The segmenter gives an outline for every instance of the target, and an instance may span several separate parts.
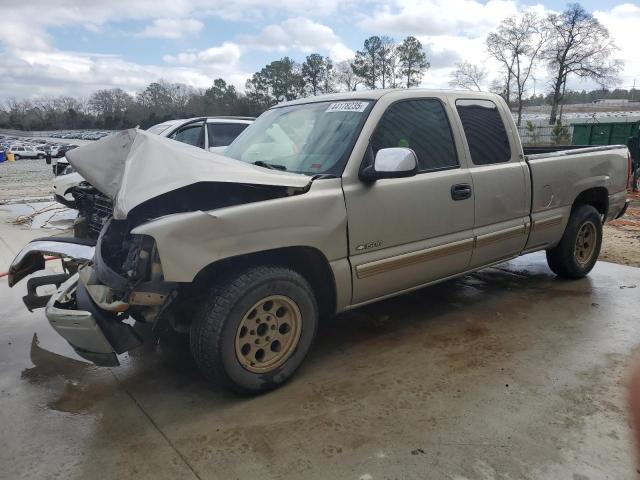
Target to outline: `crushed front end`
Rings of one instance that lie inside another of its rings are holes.
[[[143,235],[132,235],[127,221],[110,220],[104,227],[94,247],[89,240],[51,237],[34,241],[24,247],[14,260],[9,271],[9,285],[13,286],[26,276],[44,268],[45,257],[56,257],[62,260],[65,273],[29,278],[27,286],[28,294],[22,299],[30,310],[44,307],[46,316],[53,328],[64,337],[79,355],[101,366],[114,366],[119,364],[116,354],[120,354],[142,345],[142,339],[132,326],[133,320],[158,326],[163,313],[177,296],[177,284],[164,281],[160,260],[153,239]],[[38,295],[36,289],[45,285],[56,285],[57,291],[51,295]]]

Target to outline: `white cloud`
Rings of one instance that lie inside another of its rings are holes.
[[[200,32],[204,26],[203,22],[193,19],[179,19],[159,18],[161,19],[156,19],[142,31],[136,35],[140,37],[164,38],[171,39],[178,39],[184,36]]]
[[[640,25],[640,5],[627,3],[616,6],[608,11],[596,10],[593,15],[607,28],[619,49],[613,56],[625,62],[625,68],[620,77],[624,88],[632,88],[634,80],[637,80],[636,88],[640,88],[640,55],[638,52],[638,29]]]
[[[241,55],[241,50],[239,46],[232,42],[226,42],[221,45],[198,51],[189,51],[180,53],[176,55],[166,55],[162,58],[168,63],[186,65],[195,65],[212,67],[215,66],[223,67],[234,66],[239,62]]]
[[[475,0],[396,0],[394,6],[383,6],[375,13],[365,17],[357,24],[362,28],[369,31],[404,35],[443,35],[447,34],[466,35],[477,35],[488,31],[495,27],[502,19],[517,13],[517,3],[512,0],[490,0],[485,3]]]
[[[344,44],[331,28],[326,25],[316,22],[304,17],[294,17],[277,24],[272,24],[264,27],[258,35],[245,35],[240,37],[240,41],[245,47],[268,51],[285,52],[291,50],[297,50],[303,53],[326,52],[334,59],[340,61],[353,57],[354,52]]]

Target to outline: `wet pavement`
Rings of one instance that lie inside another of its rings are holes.
[[[311,354],[291,382],[277,391],[255,398],[240,398],[211,386],[195,371],[185,336],[150,339],[141,348],[121,357],[121,368],[97,368],[84,363],[48,325],[41,311],[27,313],[20,300],[24,286],[11,290],[0,278],[0,478],[72,478],[329,479],[572,479],[631,478],[633,470],[630,428],[626,421],[624,381],[631,356],[640,343],[640,269],[600,262],[588,278],[570,283],[551,276],[541,254],[534,254],[478,273],[351,312],[323,323]]]

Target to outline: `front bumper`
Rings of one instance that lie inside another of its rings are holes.
[[[75,271],[71,273],[57,274],[30,278],[27,284],[28,294],[22,299],[29,310],[45,307],[45,314],[51,325],[74,349],[80,356],[100,366],[119,366],[117,355],[142,345],[142,340],[129,324],[123,322],[123,316],[100,308],[91,297],[85,284],[80,279],[80,274]],[[90,241],[74,238],[48,237],[32,241],[20,251],[10,266],[8,280],[11,287],[30,274],[44,268],[46,254],[63,259],[66,265],[73,264],[81,269],[94,257],[94,247]],[[56,284],[57,290],[53,295],[38,295],[36,291],[38,286]]]
[[[78,274],[75,274],[62,284],[56,292],[50,299],[45,309],[45,314],[51,325],[74,349],[79,355],[101,366],[115,366],[119,365],[114,349],[91,312],[83,309],[77,309],[61,308],[65,304],[70,302],[75,297],[78,304]]]

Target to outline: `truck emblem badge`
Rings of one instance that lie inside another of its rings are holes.
[[[361,251],[379,247],[382,246],[382,241],[378,240],[379,241],[374,241],[363,244],[356,246],[356,251]]]

